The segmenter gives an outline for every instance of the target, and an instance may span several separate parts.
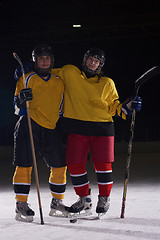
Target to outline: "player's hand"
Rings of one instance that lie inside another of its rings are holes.
[[[31,88],[24,88],[26,89],[22,89],[18,95],[17,98],[17,107],[21,108],[25,108],[26,106],[26,101],[29,101],[33,99],[32,90]]]
[[[128,100],[124,102],[122,106],[122,111],[127,115],[131,115],[133,111],[133,109],[137,112],[139,112],[141,109],[142,104],[142,100],[141,97],[137,96],[138,97],[132,97],[128,99],[126,99]]]

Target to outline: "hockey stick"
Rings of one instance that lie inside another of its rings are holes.
[[[27,100],[26,105],[27,115],[29,131],[31,145],[33,161],[35,177],[36,182],[37,192],[39,205],[40,217],[42,226],[44,223],[43,219],[42,208],[40,194],[39,183],[37,167],[35,151],[33,137],[31,122],[29,110],[29,103]],[[24,88],[26,88],[26,83],[24,70],[23,65],[20,58],[19,57],[16,53],[13,53],[14,58],[17,60],[20,65],[23,77],[23,80]]]
[[[124,183],[123,196],[122,201],[121,216],[119,217],[124,218],[125,206],[126,201],[127,185],[129,178],[129,172],[131,159],[132,147],[134,133],[134,129],[135,123],[136,114],[135,110],[133,110],[131,122],[130,131],[130,136],[128,146],[128,154],[126,164],[126,169]],[[134,92],[134,96],[138,96],[138,92],[142,84],[143,84],[152,78],[160,74],[160,67],[156,66],[150,69],[146,72],[139,78],[135,81]]]

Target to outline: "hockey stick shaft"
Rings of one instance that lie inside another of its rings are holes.
[[[40,214],[41,224],[44,224],[42,209],[41,199],[40,197],[40,193],[39,180],[38,175],[37,164],[35,152],[33,137],[31,121],[30,116],[29,107],[29,103],[27,100],[26,104],[27,116],[29,131],[31,146],[33,162],[34,167],[35,179],[37,191],[39,207]],[[23,65],[19,57],[16,53],[13,53],[14,58],[18,61],[21,67],[23,78],[24,89],[25,88],[26,88],[25,74],[24,73]]]
[[[130,163],[131,161],[132,147],[133,143],[134,131],[135,124],[136,114],[135,110],[133,110],[131,122],[130,131],[130,136],[128,146],[128,154],[126,164],[126,169],[124,183],[123,196],[122,200],[121,215],[121,216],[119,217],[124,218],[125,208],[126,201],[127,187],[128,182],[129,178]],[[160,74],[160,67],[156,66],[150,69],[146,72],[139,78],[135,81],[134,95],[137,96],[138,96],[138,92],[142,84],[154,77]]]
[[[128,146],[128,155],[126,163],[126,167],[125,178],[124,183],[123,196],[122,203],[121,214],[121,218],[124,218],[125,206],[126,201],[127,187],[128,182],[129,178],[129,172],[131,159],[133,140],[134,134],[134,130],[135,122],[136,114],[135,110],[133,110],[131,123],[130,130],[130,136]]]

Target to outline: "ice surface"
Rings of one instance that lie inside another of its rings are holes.
[[[122,186],[115,184],[112,190],[111,199],[111,205],[107,214],[100,220],[83,220],[79,219],[76,223],[70,223],[69,219],[65,218],[61,218],[51,217],[48,215],[51,198],[49,190],[47,185],[40,188],[43,214],[45,225],[40,224],[39,210],[36,190],[35,186],[31,191],[29,201],[36,214],[33,222],[29,223],[19,222],[15,220],[15,204],[14,195],[12,189],[2,189],[0,193],[0,208],[1,212],[0,217],[0,239],[9,240],[14,239],[18,240],[20,239],[27,240],[36,239],[40,240],[59,239],[79,239],[83,240],[90,239],[95,240],[99,239],[122,240],[153,239],[160,239],[160,190],[158,185],[154,184],[139,184],[130,184],[128,187],[125,216],[124,220],[120,218],[121,205],[123,185]],[[69,205],[76,201],[77,197],[74,192],[71,185],[69,185],[66,191],[64,203]],[[91,187],[92,189],[93,213],[96,217],[95,208],[97,201],[97,196],[98,194],[97,187],[94,183]]]
[[[13,168],[11,162],[11,156],[8,161],[5,153],[0,155],[1,161],[0,190],[0,240],[35,240],[63,240],[61,239],[74,240],[140,240],[155,239],[160,240],[160,168],[160,155],[159,151],[160,147],[154,149],[155,143],[148,153],[149,147],[145,148],[145,152],[132,153],[132,160],[130,170],[130,178],[128,183],[126,207],[125,212],[125,219],[120,219],[122,200],[124,176],[125,172],[126,153],[117,153],[115,157],[115,162],[113,165],[114,185],[111,194],[111,204],[109,210],[102,220],[83,220],[79,219],[76,223],[70,223],[69,219],[65,218],[57,218],[48,216],[51,198],[50,192],[48,186],[48,168],[38,161],[38,170],[40,178],[40,191],[42,204],[42,208],[45,225],[40,225],[40,217],[38,203],[37,193],[34,181],[34,176],[32,176],[33,181],[28,201],[36,214],[32,223],[19,222],[15,220],[15,201],[11,181],[12,183]],[[93,207],[92,213],[96,216],[95,210],[98,197],[98,189],[95,180],[95,176],[93,172],[93,168],[89,164],[89,178],[91,183]],[[70,205],[74,203],[77,199],[69,179],[68,177],[68,182],[64,200],[65,204]]]

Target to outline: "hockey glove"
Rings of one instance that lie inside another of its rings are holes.
[[[25,74],[30,72],[33,71],[34,67],[32,62],[26,62],[23,64],[24,72]],[[19,65],[16,69],[14,75],[15,80],[18,81],[19,79],[22,75],[21,66]]]
[[[24,88],[26,89],[22,89],[18,95],[16,99],[16,104],[18,108],[26,108],[26,101],[29,101],[33,99],[32,93],[32,89],[30,88]]]
[[[127,115],[131,115],[133,111],[133,109],[137,112],[139,112],[141,110],[142,100],[141,98],[137,96],[138,97],[133,97],[129,98],[126,102],[123,103],[122,107],[122,111]]]

